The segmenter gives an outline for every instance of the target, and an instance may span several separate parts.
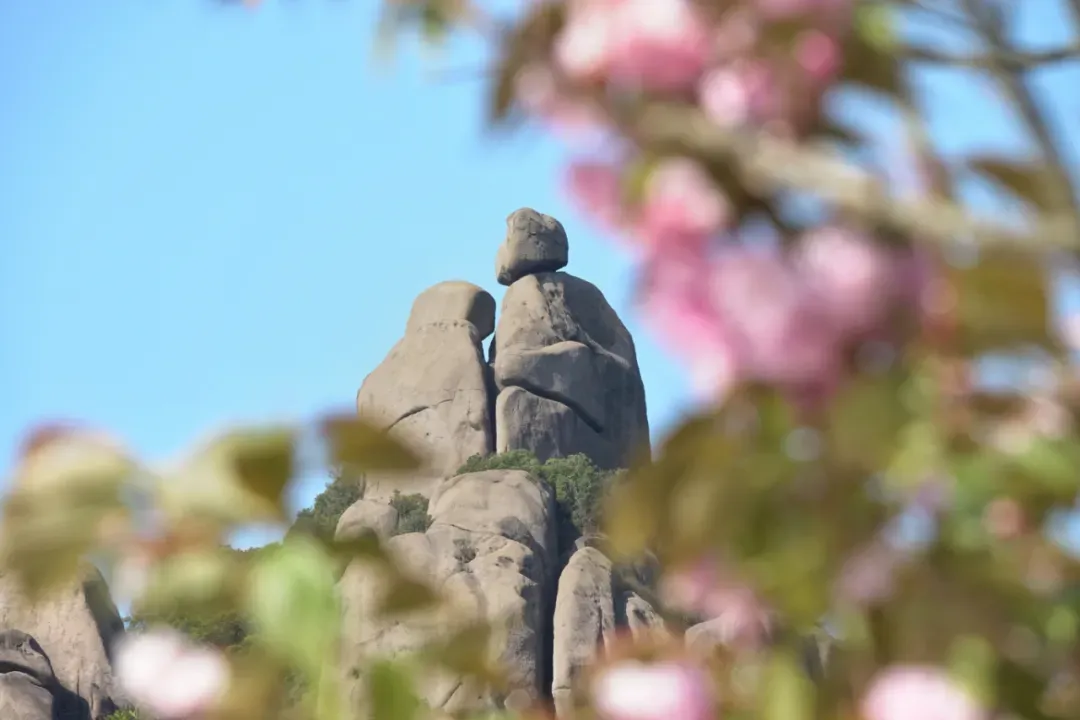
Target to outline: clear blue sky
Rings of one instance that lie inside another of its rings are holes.
[[[84,419],[114,429],[149,457],[165,457],[225,421],[300,418],[329,407],[351,408],[357,386],[400,336],[411,300],[422,289],[444,279],[467,279],[501,296],[492,265],[508,212],[525,204],[562,218],[571,238],[571,271],[599,285],[636,335],[654,431],[669,425],[690,400],[681,371],[636,323],[629,304],[630,265],[575,214],[556,186],[565,151],[535,131],[502,141],[482,134],[481,83],[434,83],[414,45],[405,46],[395,67],[380,73],[370,61],[376,0],[271,0],[258,13],[221,7],[206,0],[38,0],[0,3],[0,458],[6,468],[23,429],[37,420],[55,417]],[[1014,133],[983,86],[938,75],[931,79],[934,135],[950,152],[1008,144]],[[1025,36],[1046,43],[1068,37],[1056,0],[1026,0]],[[1059,104],[1074,127],[1080,115],[1080,75],[1075,67],[1052,74],[1048,87],[1067,92]],[[878,109],[851,103],[847,113],[876,133],[888,131]],[[479,67],[477,48],[459,44],[448,54],[454,67]],[[314,477],[297,488],[297,502],[307,503],[325,481]]]

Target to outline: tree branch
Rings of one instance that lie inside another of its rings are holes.
[[[1000,27],[981,0],[963,0],[963,5],[974,24],[989,46],[994,63],[990,68],[1004,91],[1015,103],[1023,120],[1033,135],[1047,164],[1050,176],[1045,184],[1046,197],[1063,211],[1071,212],[1074,223],[1080,223],[1080,206],[1075,195],[1072,179],[1065,165],[1059,148],[1028,84],[1022,70],[1005,64],[1001,58],[1015,51],[1004,37]]]
[[[967,55],[956,55],[945,53],[925,47],[911,46],[899,50],[900,57],[908,60],[982,69],[1005,68],[1012,72],[1020,72],[1044,65],[1066,61],[1080,57],[1080,42],[1046,51],[1026,52],[1011,50],[989,54]]]
[[[728,161],[734,164],[744,181],[765,191],[787,189],[811,193],[859,218],[903,234],[942,244],[969,239],[982,245],[1031,246],[1039,242],[1047,249],[1080,249],[1075,220],[1071,214],[1034,219],[1029,231],[1019,231],[989,219],[975,216],[960,206],[937,199],[900,200],[888,197],[879,179],[825,151],[804,147],[763,134],[742,130],[729,130],[717,126],[692,107],[657,104],[647,107],[634,117],[618,118],[630,134],[644,144]]]

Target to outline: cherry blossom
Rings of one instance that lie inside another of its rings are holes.
[[[161,720],[188,720],[208,711],[219,700],[227,685],[229,676],[228,663],[220,653],[212,649],[191,644],[183,634],[168,629],[155,629],[142,633],[125,635],[116,645],[114,666],[119,683],[135,703]]]
[[[714,560],[706,558],[685,567],[675,569],[665,574],[661,584],[661,596],[668,605],[681,611],[715,620],[722,643],[734,648],[752,650],[762,648],[771,634],[774,624],[774,613],[749,586],[736,580],[720,568]]]
[[[649,175],[646,183],[639,222],[639,232],[648,244],[665,245],[675,242],[688,242],[696,246],[702,246],[722,229],[730,216],[728,201],[705,170],[698,163],[686,158],[677,157],[663,160]]]
[[[631,661],[623,661],[603,669],[592,684],[594,706],[599,715],[607,720],[711,720],[716,717],[710,679],[704,670],[686,662],[667,661],[648,664]]]
[[[864,720],[986,720],[988,715],[968,692],[939,668],[923,666],[893,666],[879,673],[872,681],[860,705],[860,714]]]
[[[570,4],[567,24],[555,40],[554,57],[561,70],[572,80],[582,82],[610,80],[619,84],[651,91],[677,91],[691,86],[705,68],[712,54],[711,30],[693,3],[688,0],[586,0]]]

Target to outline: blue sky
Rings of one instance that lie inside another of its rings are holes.
[[[271,0],[255,14],[203,0],[39,0],[0,3],[0,334],[0,462],[7,466],[23,429],[42,418],[76,418],[111,427],[147,456],[163,458],[225,421],[302,418],[324,408],[351,408],[358,385],[400,336],[412,298],[425,287],[448,278],[474,281],[501,297],[492,266],[508,212],[526,204],[563,219],[571,239],[570,271],[599,285],[636,335],[654,431],[666,427],[690,401],[682,372],[637,324],[630,307],[631,266],[572,211],[557,185],[565,150],[535,131],[500,140],[482,133],[481,83],[435,83],[416,47],[406,44],[393,68],[379,70],[370,60],[376,1]],[[942,72],[927,78],[934,135],[948,152],[1016,146],[1014,130],[985,86]],[[1025,0],[1024,37],[1045,44],[1069,38],[1057,0]],[[1080,73],[1072,66],[1041,78],[1044,90],[1064,92],[1059,120],[1080,118]],[[879,107],[848,102],[845,113],[875,134],[889,131]],[[479,67],[478,48],[459,42],[447,54],[451,67]],[[297,487],[297,502],[307,503],[324,483],[313,477]]]

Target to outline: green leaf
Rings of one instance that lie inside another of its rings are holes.
[[[985,177],[1034,209],[1044,211],[1056,209],[1053,200],[1047,197],[1046,188],[1049,181],[1046,163],[1028,160],[1010,160],[998,157],[973,157],[966,161],[967,166],[978,174]]]
[[[421,464],[418,457],[409,449],[389,436],[385,431],[356,416],[339,415],[324,418],[320,424],[321,433],[327,444],[330,457],[330,464],[347,466],[352,472],[383,471],[405,471],[417,469]]]
[[[971,354],[998,350],[1018,349],[1031,345],[1054,349],[1051,333],[1048,277],[1039,255],[1012,248],[986,247],[980,250],[977,264],[963,268],[950,267],[951,278],[958,297],[957,316],[963,349]]]
[[[967,635],[954,640],[951,648],[949,665],[951,673],[962,683],[965,688],[985,706],[990,707],[995,704],[995,684],[996,658],[994,648],[982,637]]]
[[[880,38],[869,38],[858,32],[848,34],[843,54],[844,59],[843,80],[856,85],[900,99],[906,102],[909,98],[910,93],[900,61],[896,55],[880,46]]]
[[[491,648],[500,644],[495,641],[492,628],[488,623],[478,622],[457,629],[447,638],[429,644],[422,652],[422,657],[429,663],[466,678],[471,678],[490,688],[499,689],[506,687],[505,673],[490,660]]]
[[[398,574],[390,580],[390,584],[380,603],[378,610],[379,614],[385,616],[403,615],[430,608],[438,604],[440,599],[438,595],[426,584],[405,576]]]
[[[829,410],[828,435],[830,454],[833,461],[843,466],[870,473],[886,465],[896,452],[902,432],[912,418],[912,414],[903,401],[901,390],[905,378],[897,372],[887,375],[860,375],[847,385],[833,401]]]
[[[895,7],[881,2],[864,2],[856,4],[854,16],[854,30],[867,45],[885,52],[890,52],[896,49],[897,43],[897,15]]]
[[[316,541],[298,534],[260,557],[250,575],[248,598],[249,612],[258,630],[258,641],[283,660],[292,663],[310,678],[318,678],[324,662],[332,656],[339,630],[340,616],[335,590],[334,563]]]
[[[160,488],[161,498],[165,511],[175,516],[197,517],[212,522],[227,524],[283,520],[287,518],[283,494],[295,471],[297,433],[295,429],[275,426],[263,428],[231,430],[214,437],[189,454],[178,468],[164,474]]]
[[[413,678],[401,665],[388,661],[374,662],[367,670],[366,677],[368,689],[367,697],[370,704],[370,717],[374,720],[418,720],[422,714],[422,706],[414,685]]]
[[[785,651],[776,651],[772,655],[766,670],[766,680],[763,686],[764,695],[761,699],[763,720],[810,720],[814,714],[814,688],[798,660],[792,653]]]

